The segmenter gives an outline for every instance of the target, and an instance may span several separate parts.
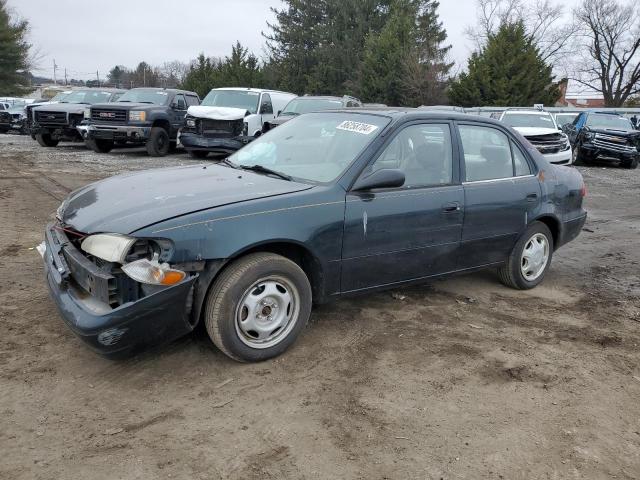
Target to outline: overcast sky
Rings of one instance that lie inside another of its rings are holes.
[[[173,60],[189,61],[202,52],[209,56],[223,56],[229,54],[233,43],[238,40],[256,54],[262,57],[264,40],[260,32],[267,31],[266,22],[274,19],[269,7],[279,7],[283,4],[277,0],[190,0],[179,2],[167,0],[112,0],[105,2],[66,0],[8,0],[9,6],[19,15],[29,21],[31,27],[30,40],[40,55],[38,75],[53,77],[53,59],[59,67],[58,78],[63,78],[66,67],[69,78],[95,79],[97,69],[102,80],[114,65],[121,64],[131,68],[143,60],[153,65]],[[456,70],[465,65],[473,46],[465,36],[464,29],[476,21],[475,0],[441,0],[439,12],[452,45],[452,58],[456,63]],[[579,0],[566,0],[562,2],[569,8]]]

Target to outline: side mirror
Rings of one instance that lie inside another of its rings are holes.
[[[405,182],[405,174],[401,170],[395,169],[380,169],[367,176],[359,178],[354,185],[352,189],[354,191],[363,191],[381,188],[397,188],[403,186]]]
[[[277,115],[277,116],[281,116],[280,115],[282,112],[282,110],[278,110]]]

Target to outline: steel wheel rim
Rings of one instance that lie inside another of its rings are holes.
[[[521,257],[521,271],[524,278],[528,281],[534,281],[540,277],[545,270],[549,260],[550,247],[547,237],[541,233],[536,233],[526,242]]]
[[[244,292],[236,306],[234,322],[238,338],[246,345],[252,348],[263,349],[272,347],[284,340],[295,326],[298,320],[300,308],[300,296],[296,287],[288,280],[280,276],[264,277],[255,282]]]

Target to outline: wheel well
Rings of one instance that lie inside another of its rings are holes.
[[[273,242],[275,243],[262,244],[248,250],[244,250],[236,256],[230,259],[228,263],[248,254],[260,252],[268,252],[283,256],[297,264],[306,274],[311,286],[314,300],[322,298],[324,289],[322,283],[322,269],[320,263],[311,252],[299,244],[286,242]]]
[[[536,219],[536,220],[545,224],[549,229],[551,231],[554,243],[554,248],[556,248],[558,244],[560,231],[560,225],[559,221],[555,218],[550,216],[544,216]]]
[[[152,127],[160,127],[166,130],[169,135],[170,131],[170,124],[168,120],[158,119],[160,120],[155,120],[152,125]]]

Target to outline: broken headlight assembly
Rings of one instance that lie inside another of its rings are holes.
[[[196,119],[193,117],[187,116],[185,120],[185,123],[186,127],[191,128],[196,128]]]
[[[133,280],[145,284],[167,286],[177,284],[186,277],[186,273],[180,270],[172,269],[167,262],[173,253],[173,244],[169,240],[161,239],[140,239],[126,235],[118,234],[94,234],[85,238],[80,245],[81,249],[88,254],[105,261],[122,265],[121,270]]]

